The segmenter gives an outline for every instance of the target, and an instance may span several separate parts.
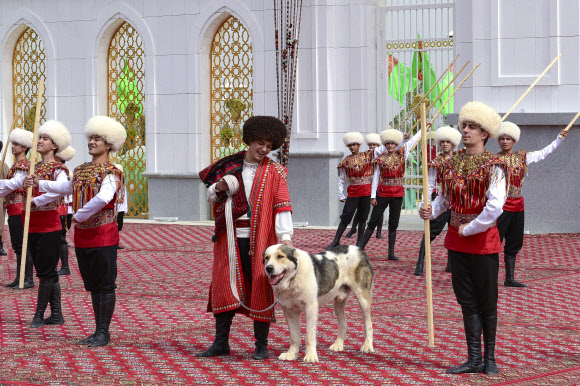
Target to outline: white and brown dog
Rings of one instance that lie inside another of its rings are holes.
[[[341,245],[321,253],[313,255],[298,249],[294,250],[282,244],[269,246],[264,253],[263,260],[266,273],[282,308],[289,327],[291,345],[288,351],[278,357],[282,360],[295,360],[301,343],[300,330],[301,313],[305,312],[306,324],[306,349],[305,362],[318,362],[316,347],[316,336],[319,304],[325,304],[332,300],[338,323],[337,339],[329,348],[333,351],[342,351],[346,333],[345,303],[349,294],[352,290],[357,298],[363,315],[365,330],[365,340],[360,350],[365,353],[373,353],[373,332],[370,312],[372,292],[373,271],[368,258],[364,251],[354,246]]]

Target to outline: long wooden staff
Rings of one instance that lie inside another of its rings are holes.
[[[572,120],[564,130],[565,131],[567,132],[572,126],[579,117],[580,116],[580,112],[578,112]],[[560,134],[559,137],[560,138],[564,137]]]
[[[452,66],[458,57],[459,53],[453,60],[450,64],[445,70],[431,87],[428,92],[424,94],[418,103],[420,103],[424,102],[433,89],[439,82],[447,72]],[[411,110],[407,116],[401,122],[396,129],[397,129],[401,128],[406,121],[414,112]]]
[[[539,81],[548,71],[558,60],[562,54],[560,53],[548,66],[538,77],[529,87],[524,93],[515,103],[502,118],[501,121],[503,122],[510,114],[515,108],[524,98]]]
[[[441,107],[436,113],[430,121],[429,123],[431,126],[438,115],[439,115],[444,108],[449,102],[453,96],[462,85],[473,73],[481,64],[480,62],[463,80],[453,92],[442,105]],[[409,151],[409,152],[413,151],[416,146],[417,146],[419,142],[416,142],[413,146]]]
[[[424,221],[425,256],[426,270],[427,305],[428,323],[428,337],[429,347],[434,347],[434,335],[433,312],[432,287],[431,262],[430,240],[430,223],[428,219]],[[428,178],[427,144],[427,135],[426,112],[425,103],[421,103],[421,144],[423,173],[423,206],[428,207],[429,203]]]
[[[16,124],[16,119],[13,119],[13,120],[10,131],[8,135],[8,138],[5,145],[2,158],[0,165],[0,175],[2,172],[4,167],[7,150],[9,146],[10,142],[9,138],[11,133],[15,128]]]
[[[436,104],[442,96],[453,83],[454,82],[449,82],[448,84],[441,92],[436,98],[434,103],[430,106],[436,106]],[[420,120],[419,119],[406,133],[406,135],[410,135],[410,134],[415,127],[419,124]],[[470,62],[471,61],[467,61],[461,69],[455,75],[455,77],[459,76],[461,73]]]
[[[27,189],[26,204],[22,247],[20,276],[19,285],[21,289],[24,287],[25,271],[26,260],[28,244],[28,238],[30,217],[30,213],[32,198],[32,193],[33,187],[29,186]],[[34,171],[35,162],[37,154],[38,134],[38,129],[42,104],[42,97],[44,90],[44,81],[42,78],[38,84],[38,91],[37,102],[33,135],[33,141],[30,156],[29,171],[28,176],[32,175]]]

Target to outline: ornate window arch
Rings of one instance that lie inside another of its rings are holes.
[[[32,28],[27,27],[18,38],[15,45],[12,59],[13,93],[13,117],[16,121],[16,127],[22,128],[32,131],[34,126],[34,121],[36,110],[36,101],[38,89],[38,83],[42,78],[46,82],[46,55],[45,48],[38,34]],[[46,122],[46,87],[45,85],[42,101],[42,106],[40,114],[40,123]]]
[[[237,18],[230,15],[217,30],[213,38],[210,55],[211,75],[211,100],[210,104],[211,118],[211,161],[213,162],[226,156],[242,150],[246,147],[242,140],[242,128],[243,122],[253,115],[253,66],[252,45],[249,32]]]
[[[145,53],[143,43],[137,31],[130,23],[123,22],[112,36],[108,49],[107,65],[108,115],[123,124],[127,131],[127,140],[123,148],[118,151],[114,161],[123,166],[127,190],[128,210],[127,215],[131,217],[148,217],[148,183],[147,178],[141,175],[146,171],[146,122],[145,99]]]

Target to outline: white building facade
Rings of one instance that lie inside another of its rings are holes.
[[[20,96],[21,75],[15,76],[17,46],[24,32],[30,27],[43,43],[46,86],[44,119],[59,119],[70,129],[77,155],[69,164],[70,168],[89,160],[82,128],[92,115],[108,115],[122,118],[133,139],[118,161],[135,174],[131,189],[135,217],[177,217],[181,220],[205,220],[211,218],[204,188],[197,174],[235,139],[236,131],[248,115],[277,115],[277,99],[273,1],[267,0],[27,0],[0,0],[1,106],[2,138],[6,138],[13,119],[29,113]],[[455,95],[455,113],[467,100],[480,100],[505,113],[559,51],[563,57],[509,117],[522,128],[521,150],[537,150],[548,144],[580,108],[580,54],[579,5],[577,0],[484,0],[480,1],[412,0],[304,0],[300,34],[296,106],[290,146],[289,183],[295,221],[318,225],[336,225],[341,209],[337,197],[337,165],[345,154],[342,135],[348,131],[379,132],[387,128],[393,119],[393,99],[389,93],[387,44],[395,12],[437,9],[433,16],[423,16],[419,25],[431,25],[425,31],[412,21],[399,24],[409,40],[431,39],[451,42],[444,54],[429,51],[437,74],[446,68],[450,57],[461,54],[454,68],[471,59],[460,79],[481,61],[481,66]],[[532,168],[524,187],[528,214],[527,227],[531,232],[579,232],[579,206],[568,204],[578,197],[580,175],[568,161],[579,157],[579,137],[575,130],[553,157]],[[243,80],[244,96],[219,96],[234,84],[218,82],[216,74],[228,63],[215,64],[217,38],[232,15],[243,29],[245,55],[243,68],[251,68]],[[212,125],[222,118],[214,105],[239,99],[245,107],[238,121],[231,124],[232,140],[223,122],[217,138]],[[131,48],[114,46],[115,39],[127,41],[127,36],[138,36]],[[124,35],[119,32],[127,22],[134,32]],[[446,119],[452,124],[456,116],[450,113]],[[39,76],[28,76],[28,82],[36,82]],[[491,142],[490,150],[499,150]]]

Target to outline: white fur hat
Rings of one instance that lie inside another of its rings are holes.
[[[471,121],[480,125],[482,129],[489,133],[489,139],[496,137],[501,125],[501,119],[497,112],[491,107],[481,102],[473,101],[464,105],[461,109],[459,115],[459,128],[461,129],[463,121]]]
[[[343,141],[346,147],[347,146],[351,144],[359,144],[359,145],[363,143],[363,137],[361,133],[359,132],[348,132],[350,133],[346,133],[343,137]]]
[[[61,122],[54,120],[49,120],[42,124],[39,129],[38,132],[39,135],[46,135],[50,137],[54,144],[58,146],[57,152],[61,151],[68,147],[71,143],[72,139],[70,134],[67,128]]]
[[[55,156],[66,162],[66,161],[70,161],[75,155],[76,151],[72,146],[68,146],[68,147],[61,151],[55,154]]]
[[[380,145],[381,143],[380,137],[379,134],[373,133],[371,133],[366,135],[366,141],[367,145],[373,144],[377,144]]]
[[[501,122],[501,127],[497,135],[499,137],[498,138],[503,135],[505,135],[509,136],[514,139],[515,143],[519,141],[521,131],[519,127],[515,124],[511,122]]]
[[[33,139],[33,133],[27,130],[16,128],[10,133],[9,138],[9,142],[17,144],[23,146],[30,149],[32,147]]]
[[[122,165],[117,163],[118,164],[114,164],[114,166],[122,172],[124,172],[123,166]]]
[[[402,142],[404,135],[403,133],[397,130],[393,129],[387,129],[380,133],[381,144],[385,144],[387,142],[395,142],[398,146]]]
[[[453,144],[456,149],[461,141],[462,135],[458,130],[453,128],[449,126],[445,126],[436,130],[435,135],[435,141],[438,145],[441,141],[445,140],[449,141]]]
[[[125,143],[127,135],[125,128],[118,122],[114,119],[106,116],[95,116],[90,118],[85,127],[85,135],[88,140],[91,136],[96,135],[103,137],[105,142],[112,145],[111,150],[114,151],[118,151]]]

